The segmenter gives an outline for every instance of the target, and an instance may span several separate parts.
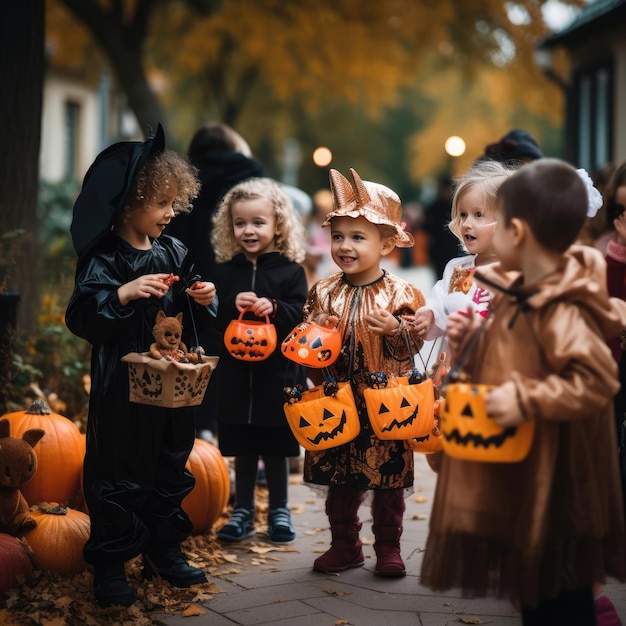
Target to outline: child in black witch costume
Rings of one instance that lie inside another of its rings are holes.
[[[162,408],[129,402],[128,364],[119,361],[125,353],[147,351],[153,339],[152,330],[157,312],[193,314],[197,324],[207,320],[214,306],[215,286],[196,277],[186,262],[186,248],[177,240],[161,233],[177,212],[189,210],[190,201],[200,190],[195,170],[180,154],[164,149],[164,135],[160,124],[156,135],[143,142],[119,142],[104,150],[90,167],[74,207],[72,239],[79,256],[74,290],[66,312],[67,328],[92,344],[91,383],[84,471],[84,492],[91,519],[91,533],[84,549],[85,560],[94,566],[94,592],[97,603],[104,607],[114,604],[130,606],[137,598],[125,578],[124,562],[143,553],[145,578],[160,576],[179,588],[207,581],[203,570],[190,567],[181,553],[180,543],[189,536],[193,526],[180,504],[194,486],[193,476],[184,468],[194,442],[194,422],[192,408]],[[180,277],[170,286],[170,274]]]

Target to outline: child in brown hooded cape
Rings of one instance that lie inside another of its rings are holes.
[[[484,595],[490,591],[520,603],[524,624],[595,625],[593,585],[609,576],[625,579],[624,526],[613,421],[613,398],[618,388],[617,367],[605,340],[626,327],[626,302],[609,297],[606,287],[606,264],[597,250],[573,245],[586,218],[587,189],[575,169],[559,159],[543,159],[524,166],[502,184],[498,192],[497,227],[493,242],[499,262],[481,269],[475,276],[494,293],[485,327],[472,348],[467,350],[483,319],[469,311],[450,314],[446,331],[454,362],[468,354],[465,370],[474,382],[497,386],[486,396],[486,413],[502,427],[512,427],[535,419],[534,439],[528,456],[518,463],[488,463],[444,457],[436,491],[420,582],[436,591],[460,586],[467,594]]]

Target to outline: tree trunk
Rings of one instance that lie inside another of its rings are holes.
[[[100,4],[98,0],[62,0],[63,4],[87,27],[104,51],[121,89],[126,95],[128,105],[133,112],[143,132],[147,135],[149,125],[154,129],[160,121],[167,128],[164,111],[148,81],[143,63],[143,48],[145,43],[150,15],[162,4],[164,0],[137,0],[129,14],[123,10],[123,5],[117,2],[107,6]]]
[[[0,20],[0,83],[3,87],[0,102],[0,218],[0,234],[22,228],[26,232],[13,248],[12,258],[0,258],[0,272],[5,264],[10,265],[6,282],[0,279],[0,287],[16,291],[20,294],[17,327],[18,334],[32,334],[37,330],[38,296],[38,248],[37,244],[38,224],[37,211],[39,176],[39,161],[44,65],[44,23],[45,9],[44,0],[29,0],[25,2],[11,2],[3,4],[3,14]]]

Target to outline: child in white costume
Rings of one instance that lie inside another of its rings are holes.
[[[447,318],[450,313],[471,307],[482,316],[486,315],[491,295],[489,291],[478,285],[473,278],[476,267],[497,261],[492,245],[495,228],[495,198],[499,185],[516,170],[495,161],[482,161],[474,164],[459,180],[454,193],[449,227],[450,231],[458,237],[463,247],[469,254],[452,259],[447,263],[441,279],[434,286],[426,305],[417,311],[415,317],[417,329],[423,339],[432,340],[445,334]]]

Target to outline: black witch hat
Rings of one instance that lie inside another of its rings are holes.
[[[82,256],[96,244],[103,236],[109,232],[124,206],[137,174],[149,158],[165,150],[165,139],[162,125],[158,124],[156,133],[151,133],[144,142],[118,142],[108,147],[98,155],[86,173],[81,191],[74,205],[72,222],[70,230],[74,247],[78,255]]]

